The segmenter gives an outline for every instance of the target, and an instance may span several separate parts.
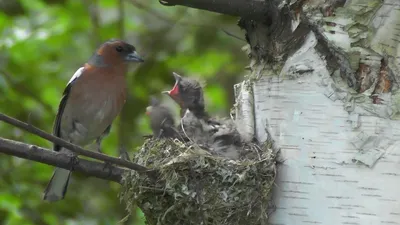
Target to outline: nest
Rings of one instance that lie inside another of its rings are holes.
[[[243,153],[240,160],[233,160],[214,155],[194,144],[186,143],[170,139],[147,139],[134,159],[134,162],[158,171],[157,179],[132,171],[123,176],[120,199],[125,202],[128,211],[132,211],[135,205],[139,206],[146,217],[146,225],[189,225],[193,224],[214,225],[267,224],[267,219],[272,207],[271,192],[276,175],[275,154],[267,142],[261,146],[254,144],[249,144],[243,147]]]

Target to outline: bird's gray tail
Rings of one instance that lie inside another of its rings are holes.
[[[44,192],[44,196],[43,199],[51,202],[61,200],[63,199],[66,193],[71,173],[71,172],[72,171],[61,168],[56,168],[49,183],[48,184]]]

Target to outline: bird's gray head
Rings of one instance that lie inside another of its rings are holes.
[[[181,108],[186,108],[192,110],[204,110],[205,106],[204,103],[204,97],[203,90],[200,84],[197,80],[192,79],[183,77],[173,71],[173,75],[175,79],[175,83],[173,87],[170,91],[165,91],[161,93],[167,94],[176,102],[180,105]]]
[[[112,39],[103,43],[91,57],[88,62],[89,65],[99,67],[114,66],[118,66],[125,63],[132,62],[144,62],[144,60],[140,57],[136,51],[136,48],[132,45],[124,41],[116,39]]]

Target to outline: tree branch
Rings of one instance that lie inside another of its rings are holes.
[[[168,6],[172,6],[179,5],[199,9],[215,12],[228,15],[234,16],[238,16],[243,17],[247,19],[262,20],[266,18],[270,9],[269,5],[271,0],[264,1],[250,0],[189,0],[159,0],[162,5]]]
[[[31,125],[18,120],[7,116],[1,113],[0,114],[0,120],[36,135],[37,135],[56,144],[68,149],[75,153],[106,162],[107,162],[124,167],[140,172],[151,172],[147,168],[137,164],[121,159],[113,157],[103,154],[91,151],[88,151],[78,146],[68,142],[60,138],[56,137],[41,130]]]
[[[51,165],[62,168],[80,172],[86,175],[95,177],[106,180],[114,181],[120,183],[123,173],[127,171],[127,170],[100,162],[96,162],[83,159],[73,160],[76,157],[65,154],[60,153],[46,149],[33,145],[29,145],[24,143],[6,139],[0,137],[0,152],[8,155],[12,155],[17,157],[26,159]]]

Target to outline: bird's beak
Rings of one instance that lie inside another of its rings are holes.
[[[146,106],[146,110],[145,114],[149,116],[152,109],[152,106],[148,106],[147,108]]]
[[[161,92],[162,94],[173,95],[177,95],[179,93],[179,89],[178,84],[182,79],[182,77],[178,74],[174,72],[173,71],[173,75],[175,79],[175,83],[173,87],[170,91],[165,91]]]
[[[174,72],[173,71],[173,75],[174,77],[176,82],[180,81],[182,78],[180,75]]]
[[[138,55],[136,51],[135,51],[131,53],[126,56],[125,60],[127,61],[140,62],[144,62],[144,60]]]

